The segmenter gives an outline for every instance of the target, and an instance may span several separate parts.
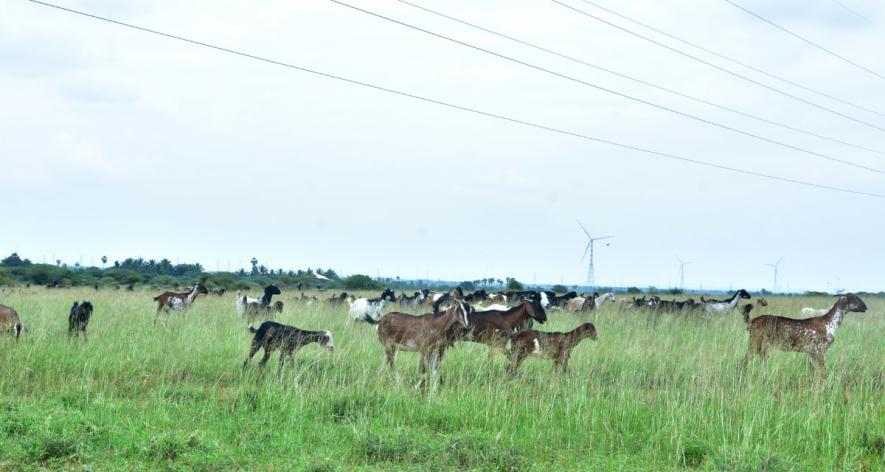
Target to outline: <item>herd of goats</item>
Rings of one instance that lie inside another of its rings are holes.
[[[459,287],[446,292],[417,291],[411,296],[402,293],[399,297],[388,287],[376,298],[356,297],[345,293],[323,300],[301,294],[300,300],[306,304],[321,303],[348,308],[350,321],[374,324],[390,368],[395,371],[395,359],[397,350],[418,352],[420,356],[421,385],[425,385],[428,366],[434,379],[438,379],[439,367],[446,350],[457,342],[473,342],[487,345],[489,363],[500,350],[512,360],[507,371],[514,376],[525,358],[536,356],[552,360],[556,369],[566,372],[572,350],[584,339],[597,340],[594,323],[586,322],[567,332],[546,332],[533,329],[535,322],[542,324],[547,321],[547,312],[558,310],[580,313],[599,309],[606,303],[616,303],[613,293],[579,295],[573,291],[563,295],[545,291],[517,291],[494,293],[478,290],[467,294]],[[846,293],[839,296],[831,309],[814,312],[806,307],[802,312],[818,315],[803,319],[767,315],[751,318],[753,303],[746,303],[740,309],[749,334],[748,351],[737,369],[740,373],[752,358],[758,355],[763,365],[770,349],[806,353],[814,373],[825,374],[824,355],[833,342],[837,331],[847,312],[865,312],[867,307],[856,294]],[[265,354],[258,364],[261,372],[273,351],[280,350],[278,374],[282,372],[286,359],[308,344],[318,343],[333,351],[334,343],[331,331],[309,331],[271,321],[285,307],[281,301],[272,302],[272,296],[282,294],[276,285],[268,285],[262,297],[252,298],[237,292],[235,302],[237,313],[249,322],[248,328],[254,335],[243,369],[260,348]],[[678,301],[663,300],[656,296],[620,300],[620,309],[651,312],[694,313],[706,317],[738,310],[739,300],[752,298],[746,290],[740,289],[724,300],[707,299]],[[192,306],[198,295],[211,292],[199,282],[190,290],[182,292],[165,292],[153,298],[158,303],[157,314],[184,311]],[[73,304],[69,314],[69,336],[85,336],[93,308],[90,301]],[[17,340],[25,329],[15,309],[0,304],[0,332],[11,333]],[[397,305],[402,309],[431,312],[421,315],[397,311],[384,312],[386,307]],[[260,318],[266,320],[256,330],[251,323]],[[767,307],[766,299],[758,298],[755,306]]]

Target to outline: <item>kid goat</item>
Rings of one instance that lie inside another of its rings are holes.
[[[322,344],[332,351],[334,350],[334,341],[330,331],[308,331],[270,321],[266,321],[257,329],[251,326],[248,328],[254,335],[248,355],[243,364],[243,370],[247,367],[249,361],[259,349],[264,348],[264,357],[258,362],[259,370],[263,371],[265,365],[274,350],[280,349],[278,376],[282,373],[286,358],[291,357],[302,347],[314,342]]]
[[[738,373],[742,372],[748,363],[755,355],[759,355],[763,367],[768,351],[772,348],[787,352],[805,352],[808,356],[810,365],[815,372],[826,373],[824,355],[834,341],[836,332],[848,312],[865,312],[867,308],[863,301],[854,293],[848,293],[839,297],[833,307],[823,316],[804,319],[794,319],[777,316],[766,315],[750,320],[749,315],[752,305],[745,307],[743,317],[749,332],[748,352],[738,368]]]
[[[523,361],[530,355],[536,355],[554,361],[554,369],[558,369],[563,372],[567,371],[571,352],[583,339],[597,340],[597,335],[594,324],[588,322],[581,325],[569,332],[545,332],[530,330],[524,330],[510,336],[511,348],[511,364],[509,368],[510,375],[515,375]]]

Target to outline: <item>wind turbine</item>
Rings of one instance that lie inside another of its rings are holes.
[[[682,261],[680,257],[677,254],[676,257],[680,264],[680,288],[684,289],[685,288],[684,283],[684,267],[687,265],[694,263],[694,261]]]
[[[589,240],[581,260],[583,262],[589,251],[589,262],[587,280],[588,285],[592,288],[596,288],[594,268],[594,243],[599,240],[612,238],[614,236],[607,236],[595,238],[592,237],[589,232],[579,220],[576,220],[578,224],[587,236]]]
[[[772,293],[776,293],[777,291],[778,268],[778,267],[781,262],[783,258],[782,256],[776,263],[772,264],[763,264],[765,265],[773,268],[773,284]]]

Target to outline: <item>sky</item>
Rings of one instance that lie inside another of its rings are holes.
[[[0,254],[15,252],[35,260],[98,263],[100,256],[159,258],[202,263],[208,270],[245,268],[252,257],[273,268],[331,267],[340,273],[454,280],[513,277],[529,283],[583,283],[586,279],[585,236],[575,221],[580,219],[594,236],[615,236],[597,245],[595,264],[598,285],[678,286],[680,258],[685,261],[686,288],[773,288],[771,264],[780,259],[778,290],[884,290],[885,199],[813,188],[705,167],[455,110],[125,28],[19,0],[0,2],[0,176],[4,184]],[[871,193],[885,193],[885,175],[823,159],[703,123],[416,31],[326,0],[289,2],[56,0],[59,5],[287,63],[577,133],[749,171]],[[761,22],[721,0],[594,2],[790,81],[881,113],[875,114],[790,86],[648,31],[577,0],[561,1],[804,99],[874,125],[863,125],[748,83],[545,0],[411,0],[417,4],[630,76],[754,115],[869,148],[885,151],[885,107],[885,81]],[[532,49],[391,0],[345,0],[351,4],[589,83],[822,154],[883,171],[885,156],[787,130],[701,104]],[[856,63],[885,76],[885,3],[871,0],[840,0],[863,15],[858,17],[831,0],[780,1],[739,0],[742,5]]]

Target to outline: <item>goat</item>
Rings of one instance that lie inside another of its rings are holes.
[[[15,309],[5,305],[0,305],[0,332],[10,332],[15,336],[16,342],[19,338],[24,328],[21,322],[18,314]]]
[[[270,284],[264,288],[264,295],[258,299],[252,299],[245,296],[242,296],[243,301],[237,303],[238,312],[241,316],[245,313],[249,319],[252,320],[260,314],[268,314],[273,313],[269,307],[273,296],[281,294],[280,290],[275,284]],[[239,312],[241,306],[243,311]]]
[[[169,310],[180,311],[185,311],[191,306],[196,298],[199,294],[209,294],[207,289],[202,283],[198,283],[188,292],[165,292],[152,299],[158,302],[157,315],[163,310],[168,316]]]
[[[744,289],[740,289],[727,299],[723,300],[704,300],[702,296],[701,299],[704,305],[704,313],[708,316],[713,313],[723,313],[734,310],[737,306],[739,299],[750,299],[751,295]]]
[[[347,301],[349,297],[347,293],[348,292],[342,292],[341,294],[337,296],[333,296],[328,299],[326,299],[326,302],[332,305],[337,305],[344,304],[346,300]]]
[[[455,300],[456,302],[460,302],[464,300],[464,295],[463,291],[460,286],[455,288],[447,292],[434,297],[432,304],[433,313],[439,313],[443,307],[443,304],[451,300]]]
[[[82,333],[84,338],[88,339],[86,330],[93,310],[93,307],[90,301],[83,301],[83,303],[74,302],[69,314],[69,329],[68,333],[69,337],[78,336]]]
[[[572,291],[560,296],[555,295],[549,300],[552,307],[564,308],[571,299],[578,298],[577,292]]]
[[[334,351],[334,343],[331,331],[308,331],[271,321],[264,321],[257,330],[251,324],[248,328],[254,335],[249,352],[243,364],[244,371],[250,360],[260,348],[264,347],[264,356],[258,363],[259,371],[263,371],[265,365],[274,350],[280,349],[278,375],[281,375],[286,358],[294,356],[298,349],[308,344],[316,342],[325,345],[330,351]]]
[[[576,312],[592,311],[596,306],[594,297],[586,298],[588,297],[576,297],[571,299],[566,302],[564,308],[568,311],[572,312]]]
[[[756,304],[758,306],[763,307],[768,306],[768,303],[766,299],[762,297],[761,297],[757,299]]]
[[[462,301],[470,303],[476,303],[484,300],[488,298],[488,293],[483,289],[477,289],[473,293],[463,296]]]
[[[420,352],[419,368],[422,376],[419,386],[426,385],[425,380],[428,362],[433,378],[437,379],[439,367],[446,349],[451,346],[456,326],[468,327],[471,306],[458,302],[440,314],[413,315],[396,312],[392,312],[385,315],[377,322],[379,340],[383,347],[389,368],[395,372],[396,350]]]
[[[516,375],[521,364],[528,356],[533,354],[554,361],[554,369],[558,369],[563,373],[568,370],[568,365],[572,350],[584,339],[598,340],[594,324],[588,322],[581,325],[569,332],[545,332],[530,330],[524,330],[509,336],[510,344],[511,365],[508,370],[511,375]]]
[[[769,315],[761,316],[751,320],[749,316],[749,309],[745,309],[743,318],[749,332],[748,348],[746,356],[738,367],[738,375],[742,372],[753,357],[758,354],[761,359],[760,363],[763,368],[769,350],[773,348],[787,352],[803,352],[808,355],[809,363],[814,373],[826,374],[824,355],[835,340],[835,335],[847,312],[866,312],[867,306],[856,294],[849,293],[840,296],[833,306],[827,313],[821,316],[803,319],[795,319]]]
[[[413,296],[408,296],[403,292],[399,298],[399,302],[401,307],[416,308],[422,304],[426,297],[427,289],[419,291],[415,291]]]
[[[601,295],[597,295],[594,299],[595,309],[600,309],[606,302],[615,303],[615,298],[614,293],[608,292]]]
[[[216,288],[211,290],[211,293],[215,295],[222,296],[226,293],[226,289],[222,288]]]
[[[351,302],[349,312],[351,321],[356,321],[365,320],[368,316],[376,320],[381,313],[386,303],[396,301],[395,293],[390,288],[386,288],[378,298],[369,299],[365,298],[360,298]]]
[[[497,347],[506,351],[506,339],[496,335],[498,331],[510,333],[523,329],[531,328],[533,319],[542,324],[547,321],[547,316],[543,307],[537,302],[526,301],[505,311],[491,310],[472,312],[469,317],[470,327],[456,331],[454,341],[466,341],[484,344],[488,346],[488,356],[489,364],[493,363],[494,351]]]

